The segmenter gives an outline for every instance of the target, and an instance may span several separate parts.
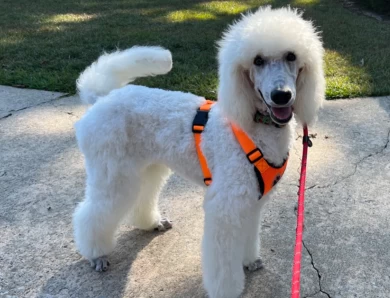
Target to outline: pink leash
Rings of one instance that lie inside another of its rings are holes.
[[[304,133],[303,140],[303,148],[301,170],[299,185],[298,200],[297,219],[296,236],[294,254],[293,268],[292,275],[292,279],[291,298],[300,298],[300,280],[301,266],[302,246],[302,242],[304,223],[304,206],[306,175],[307,158],[308,148],[312,146],[311,140],[309,138],[308,133],[308,129],[306,125],[304,125],[303,132]]]

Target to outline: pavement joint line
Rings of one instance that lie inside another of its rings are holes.
[[[14,110],[12,110],[8,111],[8,114],[0,118],[0,120],[10,117],[14,115],[14,113],[28,109],[41,106],[42,105],[52,102],[56,100],[58,100],[69,96],[69,94],[64,94],[59,96],[58,96],[49,100],[42,102],[41,103],[29,106]]]

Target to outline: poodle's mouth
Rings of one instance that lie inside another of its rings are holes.
[[[292,105],[288,107],[279,107],[281,108],[275,107],[270,107],[271,115],[272,120],[277,123],[280,124],[284,124],[290,121],[292,117],[293,111]]]
[[[260,89],[258,89],[258,90],[263,101],[265,103],[269,110],[272,121],[278,124],[282,125],[288,123],[292,118],[293,110],[292,106],[284,107],[272,107],[268,105],[264,99],[264,97]]]

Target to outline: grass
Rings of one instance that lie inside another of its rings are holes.
[[[62,1],[42,0],[1,0],[0,8],[0,84],[73,93],[75,89],[75,81],[79,73],[104,51],[111,51],[117,48],[123,49],[137,44],[144,45],[162,45],[173,52],[174,68],[168,75],[139,80],[137,83],[155,87],[192,92],[212,99],[216,97],[217,76],[216,49],[215,42],[229,23],[241,13],[264,4],[271,4],[276,7],[288,4],[305,9],[305,17],[313,20],[323,33],[323,37],[326,49],[326,74],[328,86],[326,93],[328,98],[386,95],[390,94],[390,24],[354,14],[343,8],[339,0],[280,0],[216,1],[188,0],[66,0]]]
[[[355,0],[357,4],[358,4],[367,9],[372,10],[377,13],[380,14],[390,16],[390,1],[386,0]]]

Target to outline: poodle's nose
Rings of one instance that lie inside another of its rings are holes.
[[[283,105],[287,104],[290,100],[292,96],[292,95],[291,91],[273,90],[271,93],[271,98],[273,102],[279,105]]]

